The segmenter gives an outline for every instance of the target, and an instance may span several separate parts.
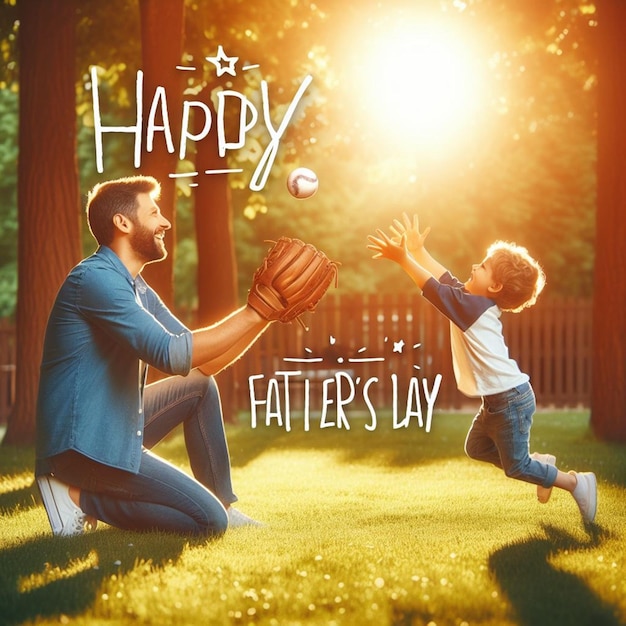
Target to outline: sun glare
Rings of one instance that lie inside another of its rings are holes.
[[[481,89],[477,58],[468,43],[463,41],[454,31],[448,30],[441,24],[423,24],[417,27],[406,25],[388,31],[377,39],[369,42],[368,51],[364,57],[363,71],[367,76],[367,106],[374,112],[379,123],[389,138],[418,143],[430,149],[444,144],[467,126],[480,105]]]

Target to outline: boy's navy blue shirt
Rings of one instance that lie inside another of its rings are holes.
[[[135,281],[118,256],[110,248],[102,246],[92,255],[73,268],[60,288],[48,321],[43,351],[37,407],[36,474],[50,473],[48,458],[69,450],[74,450],[101,463],[133,472],[138,471],[143,441],[143,390],[147,363],[166,373],[186,375],[191,369],[192,333],[170,312],[157,295],[139,275]]]
[[[484,296],[470,294],[465,288],[464,284],[454,277],[447,271],[439,279],[429,278],[423,289],[423,295],[441,312],[450,320],[450,334],[454,374],[460,391],[471,398],[501,393],[529,381],[529,376],[521,371],[515,361],[511,359],[502,333],[501,310],[493,300]]]

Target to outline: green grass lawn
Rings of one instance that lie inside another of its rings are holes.
[[[0,624],[198,624],[207,625],[250,624],[459,625],[592,626],[626,624],[626,448],[597,442],[590,434],[586,413],[537,413],[531,449],[555,453],[560,469],[595,470],[599,483],[599,507],[596,524],[585,528],[571,495],[555,489],[548,505],[538,504],[533,486],[509,479],[493,467],[466,459],[462,446],[471,415],[435,414],[430,434],[413,422],[410,427],[394,430],[380,417],[376,431],[365,430],[364,421],[351,420],[351,430],[311,426],[309,433],[295,420],[290,433],[275,426],[251,429],[245,415],[228,432],[239,509],[267,523],[265,527],[234,529],[217,541],[191,541],[173,535],[125,533],[102,525],[94,533],[71,539],[53,538],[30,473],[32,450],[0,449]],[[183,435],[176,434],[159,445],[158,452],[186,468]]]

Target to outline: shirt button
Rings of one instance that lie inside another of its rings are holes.
[[[141,436],[142,432],[141,430],[137,430],[137,436]]]

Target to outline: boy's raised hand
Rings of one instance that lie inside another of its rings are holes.
[[[419,222],[417,214],[414,214],[412,219],[405,213],[403,213],[403,221],[395,219],[390,229],[393,235],[392,239],[395,243],[399,243],[402,236],[406,236],[406,245],[410,253],[416,256],[423,250],[425,241],[431,229],[427,227],[422,234],[419,229]]]
[[[367,248],[374,251],[373,259],[387,258],[399,264],[421,290],[423,289],[428,280],[442,276],[447,269],[433,259],[424,246],[424,242],[430,231],[430,227],[426,228],[423,233],[419,231],[418,217],[414,215],[412,221],[405,212],[402,221],[396,219],[390,228],[391,236],[386,235],[382,230],[377,229],[376,235],[369,235]]]
[[[367,248],[375,252],[372,258],[376,259],[385,258],[396,262],[401,265],[408,257],[407,243],[405,234],[400,235],[398,243],[389,237],[381,230],[376,229],[377,236],[369,235],[368,238],[369,243]]]

